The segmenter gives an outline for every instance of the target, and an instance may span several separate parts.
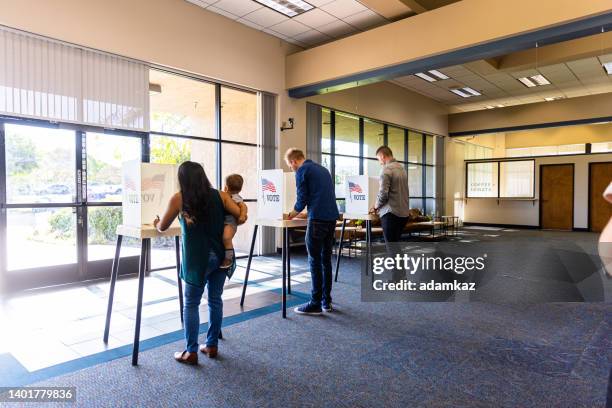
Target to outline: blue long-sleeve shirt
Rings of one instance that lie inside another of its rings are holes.
[[[303,211],[305,207],[308,207],[308,218],[314,220],[329,221],[336,220],[340,217],[337,207],[334,186],[330,173],[326,168],[310,160],[306,160],[298,169],[296,173],[297,198],[294,210],[298,212]]]

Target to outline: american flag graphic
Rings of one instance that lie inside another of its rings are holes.
[[[358,183],[349,182],[349,191],[355,193],[361,193],[363,192],[361,188]]]
[[[262,190],[263,192],[267,191],[271,192],[276,193],[276,189],[274,183],[264,178],[264,179],[260,180],[262,181]]]
[[[142,181],[142,190],[157,189],[162,189],[163,186],[165,181],[165,175],[163,174],[159,174],[149,178],[144,178]]]

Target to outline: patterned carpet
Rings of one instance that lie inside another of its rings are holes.
[[[140,353],[140,367],[131,367],[129,358],[122,358],[49,380],[39,385],[77,387],[77,406],[89,407],[439,407],[604,407],[605,403],[612,357],[612,315],[609,303],[573,303],[505,306],[482,303],[361,303],[359,261],[345,260],[339,281],[334,288],[335,312],[319,317],[297,316],[291,310],[284,321],[278,312],[224,327],[225,339],[220,342],[220,358],[212,361],[201,356],[197,367],[179,365],[172,360],[172,352],[182,350],[183,342],[169,344]],[[595,234],[575,233],[572,239],[583,239],[585,247],[594,244]],[[513,232],[509,241],[530,236],[531,232]],[[307,292],[308,288],[297,286],[295,290]],[[499,240],[505,240],[506,233],[500,232]]]

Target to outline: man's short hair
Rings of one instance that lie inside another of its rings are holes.
[[[300,160],[305,159],[305,156],[302,150],[295,148],[290,148],[286,151],[285,156],[285,160],[287,161],[296,160]]]
[[[384,146],[381,146],[377,149],[375,154],[378,155],[380,152],[383,156],[388,157],[393,157],[393,154],[391,149],[387,146],[383,145]]]
[[[231,174],[226,177],[225,182],[226,186],[227,186],[229,191],[233,193],[238,193],[242,190],[243,184],[244,181],[242,176],[238,174]]]

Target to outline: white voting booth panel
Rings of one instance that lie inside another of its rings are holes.
[[[157,215],[162,215],[166,208],[170,197],[179,190],[176,165],[166,164],[143,163],[139,161],[129,161],[123,163],[122,174],[122,185],[123,189],[122,198],[122,204],[123,225],[131,227],[140,227],[144,224],[151,224]],[[178,226],[178,221],[174,220],[173,227]]]
[[[368,214],[370,208],[375,205],[377,194],[379,190],[379,179],[374,177],[362,176],[347,176],[345,183],[345,212],[352,214]]]
[[[262,219],[283,220],[283,214],[289,213],[293,208],[296,198],[296,192],[295,173],[286,173],[281,169],[274,169],[272,170],[264,170],[260,171],[258,179],[258,190],[259,198],[257,204],[258,213],[257,215],[258,219]]]

